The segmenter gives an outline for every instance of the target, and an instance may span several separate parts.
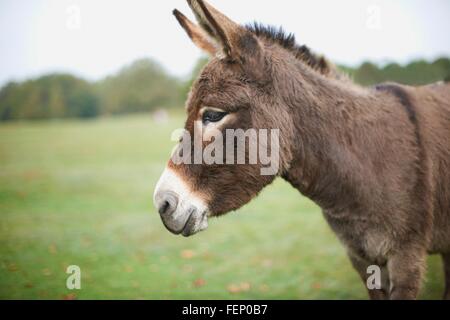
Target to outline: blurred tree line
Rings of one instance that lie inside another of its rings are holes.
[[[90,82],[68,74],[52,74],[19,83],[11,82],[5,85],[0,91],[0,121],[19,119],[80,118],[92,118],[97,116],[152,111],[162,108],[178,107],[184,104],[186,96],[193,81],[208,59],[204,58],[199,60],[189,79],[184,81],[171,76],[157,63],[149,59],[139,60],[125,67],[116,74],[97,82]],[[394,63],[381,67],[367,61],[356,68],[338,66],[358,83],[365,85],[371,85],[382,82],[391,81],[413,85],[420,85],[442,80],[450,82],[450,58],[440,58],[432,62],[421,60],[416,61],[404,66]]]
[[[339,66],[343,71],[349,74],[354,81],[362,85],[368,86],[388,81],[396,82],[409,85],[423,85],[439,81],[450,81],[450,58],[440,58],[430,63],[423,60],[414,61],[405,66],[402,66],[396,63],[391,63],[381,68],[374,64],[367,61],[357,68],[352,68],[344,66]]]
[[[0,120],[21,119],[36,119],[53,118],[76,117],[85,118],[97,116],[100,112],[99,107],[99,98],[91,84],[83,80],[67,74],[57,74],[53,75],[47,75],[36,79],[30,80],[20,83],[10,82],[0,90]]]
[[[123,68],[116,74],[97,82],[89,82],[68,74],[52,74],[19,83],[13,82],[6,84],[0,91],[0,120],[25,119],[71,118],[92,118],[101,115],[108,115],[147,111],[178,106],[183,102],[187,85],[182,81],[171,76],[157,63],[149,59],[141,59]]]

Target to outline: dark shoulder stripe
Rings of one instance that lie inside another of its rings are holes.
[[[396,84],[382,84],[376,86],[376,90],[383,91],[394,95],[405,109],[406,112],[410,121],[414,127],[415,137],[418,149],[418,159],[417,168],[418,180],[415,186],[416,195],[421,198],[419,209],[428,214],[431,214],[432,209],[431,198],[431,187],[429,183],[429,168],[426,148],[423,142],[420,122],[417,113],[416,108],[408,92],[402,87]]]
[[[418,125],[418,122],[416,112],[412,102],[406,90],[398,85],[394,84],[383,84],[375,86],[377,87],[375,88],[380,91],[384,91],[392,93],[393,95],[397,97],[400,102],[405,108],[407,112],[408,116],[410,120],[414,125]]]

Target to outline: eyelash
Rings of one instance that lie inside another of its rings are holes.
[[[218,122],[224,118],[227,114],[226,112],[214,111],[205,111],[202,116],[202,123],[205,125],[212,122],[212,123],[217,122]]]

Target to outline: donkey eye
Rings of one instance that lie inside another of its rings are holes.
[[[227,114],[226,112],[214,111],[206,111],[203,113],[202,120],[203,124],[207,124],[211,122],[217,122],[223,119]]]

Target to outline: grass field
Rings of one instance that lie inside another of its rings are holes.
[[[154,123],[149,115],[94,120],[0,124],[0,298],[5,299],[225,299],[366,299],[366,290],[347,260],[341,245],[328,228],[318,208],[281,180],[268,187],[257,199],[237,212],[212,221],[208,230],[190,238],[177,237],[166,231],[152,205],[152,191],[173,146],[169,138],[172,130],[182,125],[182,116],[177,116],[164,125]],[[439,257],[431,257],[422,298],[439,299],[444,286]],[[82,270],[81,290],[70,291],[66,287],[66,267],[77,264]]]

